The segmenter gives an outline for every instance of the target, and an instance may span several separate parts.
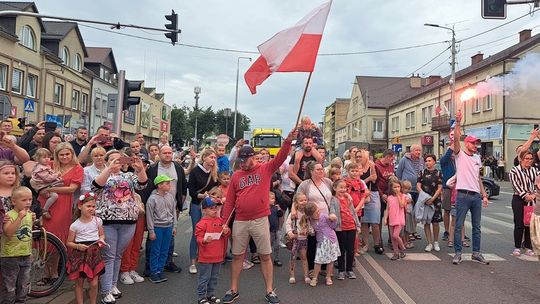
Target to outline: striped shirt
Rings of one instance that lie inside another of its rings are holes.
[[[531,167],[527,170],[519,165],[512,168],[510,172],[509,177],[513,187],[514,191],[514,195],[518,195],[523,199],[525,199],[525,195],[534,194],[535,192],[535,188],[534,183],[535,179],[540,173],[539,169],[535,167]]]

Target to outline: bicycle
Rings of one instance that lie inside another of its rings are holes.
[[[38,221],[36,222],[32,234],[33,241],[32,248],[32,264],[29,296],[34,297],[42,297],[50,295],[58,289],[63,283],[67,277],[67,270],[66,266],[67,262],[67,248],[57,236],[45,230]],[[51,258],[55,258],[58,256],[58,279],[52,279],[48,278],[48,264]]]

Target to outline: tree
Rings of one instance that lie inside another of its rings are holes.
[[[215,112],[215,119],[216,125],[215,129],[217,134],[226,134],[226,130],[228,134],[232,138],[233,131],[234,125],[234,111],[231,115],[227,120],[224,114],[224,110],[222,109]],[[250,119],[245,115],[238,112],[237,119],[237,125],[236,140],[242,138],[244,131],[250,130]]]
[[[189,134],[193,133],[193,129],[190,129],[188,118],[189,114],[189,110],[186,106],[179,108],[174,104],[171,113],[171,133],[174,144],[175,143],[180,147],[185,145],[189,139]]]

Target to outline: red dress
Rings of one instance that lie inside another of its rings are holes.
[[[51,207],[49,211],[52,217],[51,219],[42,218],[43,224],[46,230],[54,234],[65,244],[69,233],[69,228],[72,222],[73,214],[73,203],[74,193],[58,193],[58,199]],[[83,168],[79,165],[76,165],[62,176],[65,186],[69,186],[71,184],[76,184],[80,187],[83,180],[84,174]],[[40,195],[38,199],[42,207],[45,205],[46,197]]]

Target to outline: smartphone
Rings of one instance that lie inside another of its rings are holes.
[[[133,164],[135,161],[136,160],[132,157],[127,156],[125,157],[121,157],[117,160],[119,160],[119,164],[126,165],[126,164],[129,165]]]
[[[534,129],[538,129],[539,128],[539,124],[534,124]]]
[[[49,132],[53,132],[56,131],[57,127],[58,126],[56,122],[45,122],[44,130],[45,128],[45,133]]]

